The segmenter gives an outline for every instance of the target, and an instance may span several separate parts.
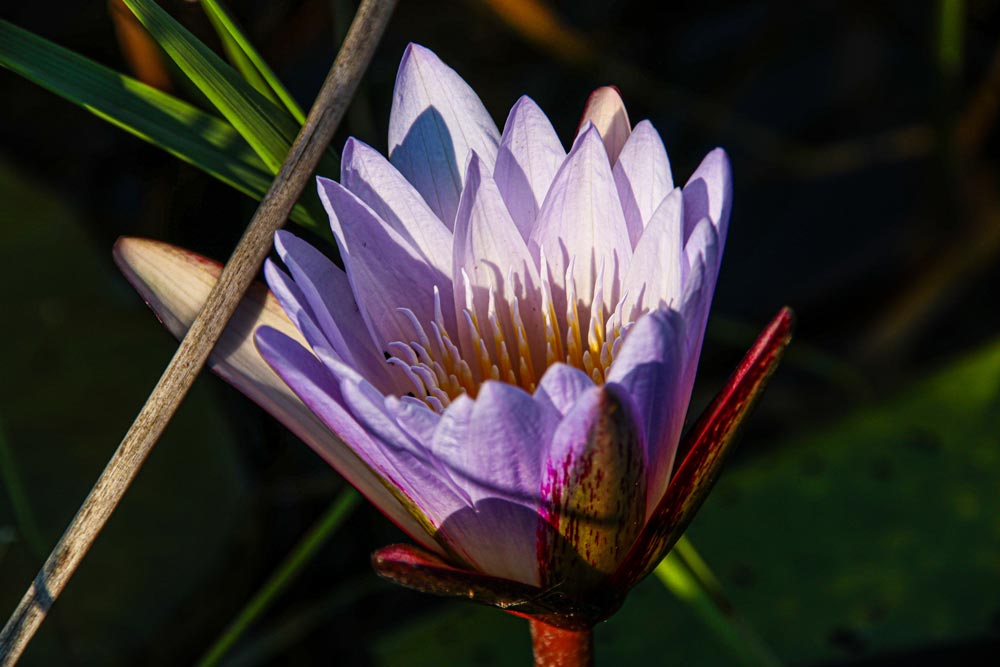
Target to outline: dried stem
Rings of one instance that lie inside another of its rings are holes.
[[[330,141],[373,54],[397,0],[363,0],[347,36],[307,118],[273,184],[260,203],[243,236],[199,314],[139,414],[89,494],[0,634],[0,667],[14,665],[117,505],[185,396],[270,249],[274,232],[283,225]]]
[[[564,630],[532,619],[530,625],[533,647],[535,667],[593,667],[594,661],[593,630],[580,631]]]

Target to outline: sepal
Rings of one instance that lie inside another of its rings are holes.
[[[514,615],[540,621],[549,625],[569,630],[586,630],[613,614],[620,605],[620,599],[608,605],[582,603],[569,597],[556,588],[545,589],[457,567],[424,550],[412,545],[398,544],[376,549],[371,558],[373,567],[378,575],[392,582],[417,591],[439,596],[461,598],[500,609]]]
[[[781,310],[759,336],[727,382],[683,439],[679,449],[680,453],[686,452],[683,462],[673,476],[664,495],[650,516],[641,534],[616,575],[616,586],[628,589],[650,573],[675,544],[691,521],[717,479],[726,456],[732,448],[740,428],[752,410],[781,359],[791,337],[794,318],[792,311],[786,307]]]

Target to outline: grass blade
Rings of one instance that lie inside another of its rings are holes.
[[[359,503],[360,495],[351,488],[344,490],[297,544],[277,569],[244,607],[198,662],[199,667],[212,667],[219,664],[248,628],[262,615],[310,561]]]
[[[180,100],[103,66],[0,19],[0,64],[41,86],[87,109],[100,117],[201,168],[247,194],[262,196],[272,179],[263,163],[229,124]]]
[[[273,101],[279,101],[300,124],[304,122],[305,116],[301,108],[240,29],[225,7],[217,0],[201,0],[201,5],[223,43],[229,57],[244,76]]]
[[[272,103],[245,80],[230,66],[152,0],[123,0],[166,53],[240,134],[254,150],[273,174],[279,169],[301,125],[288,112]]]
[[[273,178],[266,166],[231,125],[176,98],[119,73],[0,19],[0,64],[58,95],[86,109],[101,118],[191,164],[253,198],[261,199]],[[317,218],[300,205],[291,216],[302,225],[315,226]]]
[[[267,83],[220,20],[218,14],[206,12],[209,21],[221,41],[223,50],[229,63],[242,75],[244,79],[276,106],[281,104]]]
[[[960,73],[963,55],[965,9],[963,0],[938,0],[938,17],[937,52],[939,68],[945,77],[955,77]]]
[[[731,648],[741,664],[756,667],[774,667],[781,664],[771,651],[738,614],[711,570],[686,537],[682,537],[654,571],[658,579],[680,600],[691,606],[708,626]]]

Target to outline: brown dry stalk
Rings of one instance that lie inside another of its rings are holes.
[[[210,295],[157,384],[96,483],[0,634],[0,667],[9,667],[15,664],[126,491],[194,381],[270,249],[274,232],[284,224],[335,132],[382,35],[397,0],[364,0],[311,110],[282,167],[259,206]]]

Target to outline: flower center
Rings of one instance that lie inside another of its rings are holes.
[[[439,289],[434,286],[434,319],[423,324],[410,308],[399,308],[412,327],[415,340],[389,342],[387,363],[401,371],[412,386],[411,395],[441,413],[453,399],[464,393],[474,398],[482,382],[492,379],[515,385],[533,393],[542,374],[552,364],[563,362],[586,372],[596,384],[602,384],[632,322],[623,322],[624,294],[608,318],[604,316],[604,268],[603,263],[595,281],[593,303],[587,307],[577,298],[573,275],[575,260],[571,260],[565,275],[566,295],[565,332],[557,316],[544,255],[541,260],[541,308],[545,334],[544,368],[535,369],[529,335],[522,318],[519,298],[513,294],[498,298],[494,287],[489,288],[485,322],[478,317],[472,282],[463,269],[464,305],[460,314],[469,333],[469,349],[464,351],[451,340],[444,322]],[[509,318],[505,323],[499,315],[504,307]],[[514,285],[512,273],[508,272],[507,285]]]

